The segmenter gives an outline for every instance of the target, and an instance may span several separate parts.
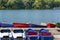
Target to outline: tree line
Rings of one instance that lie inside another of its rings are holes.
[[[60,0],[0,0],[0,10],[5,9],[52,9],[58,7],[60,7]]]

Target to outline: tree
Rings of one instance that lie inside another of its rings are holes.
[[[40,9],[42,5],[41,2],[41,0],[35,0],[35,2],[33,4],[34,9]]]
[[[52,4],[53,6],[53,1],[51,0],[44,0],[45,4],[44,3],[45,7],[44,5],[45,9],[50,9],[51,7]]]
[[[6,5],[7,9],[24,9],[24,5],[22,1],[23,0],[17,0],[19,1],[15,0],[8,0],[7,4]]]
[[[0,0],[0,9],[52,9],[56,7],[60,7],[60,0]]]
[[[0,9],[5,9],[6,5],[6,4],[8,0],[0,0]]]
[[[24,1],[25,9],[33,9],[33,6],[32,6],[35,0],[26,0]]]
[[[60,5],[60,0],[54,0],[54,7],[59,7]]]

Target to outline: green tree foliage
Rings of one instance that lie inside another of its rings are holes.
[[[33,4],[35,0],[24,0],[26,1],[23,0],[25,5],[25,9],[33,9]]]
[[[55,7],[60,7],[60,0],[54,0],[54,3]]]
[[[0,9],[52,9],[58,7],[60,7],[60,0],[0,0]]]
[[[35,2],[33,4],[34,9],[41,9],[42,5],[41,0],[35,0]]]
[[[15,0],[8,0],[7,5],[6,3],[7,9],[24,9],[24,7],[25,7],[23,2],[21,1],[23,0],[17,0],[19,1]]]
[[[56,27],[60,28],[60,23],[56,23]]]

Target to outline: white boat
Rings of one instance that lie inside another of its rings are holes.
[[[10,30],[8,29],[1,29],[0,32],[0,38],[1,38],[5,40],[6,38],[10,39],[11,40],[10,38],[12,38],[12,35]],[[5,38],[5,39],[4,39],[4,38]]]
[[[13,39],[19,38],[23,38],[21,39],[25,38],[25,34],[23,30],[21,29],[14,29],[12,32]]]

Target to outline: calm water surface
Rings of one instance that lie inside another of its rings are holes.
[[[7,23],[20,22],[24,23],[28,22],[36,24],[40,24],[42,22],[47,22],[45,23],[54,22],[60,22],[60,10],[0,10],[0,22],[6,21]]]

